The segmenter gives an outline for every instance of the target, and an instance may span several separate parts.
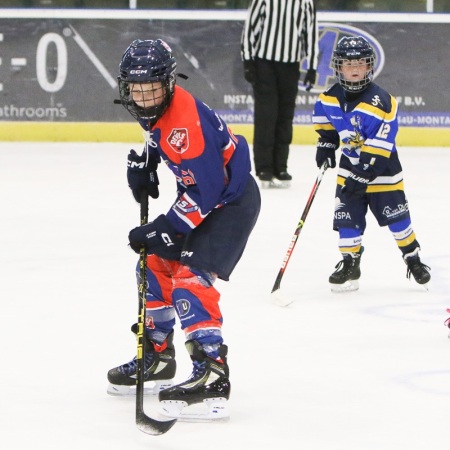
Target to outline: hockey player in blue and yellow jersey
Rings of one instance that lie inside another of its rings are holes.
[[[430,280],[429,267],[421,262],[418,254],[420,247],[411,224],[408,202],[404,190],[402,169],[395,142],[398,129],[397,113],[398,105],[394,97],[373,82],[374,52],[367,40],[360,36],[340,38],[333,55],[332,62],[338,82],[319,96],[314,109],[313,121],[315,129],[319,136],[315,161],[320,168],[325,162],[333,169],[336,165],[335,151],[340,147],[342,153],[339,162],[333,228],[339,232],[339,248],[343,258],[336,266],[336,270],[329,278],[332,291],[339,292],[359,289],[361,256],[363,252],[362,239],[366,226],[366,215],[369,207],[380,226],[388,226],[402,254],[407,267],[407,278],[412,274],[417,283],[425,286]]]
[[[163,40],[133,41],[125,52],[120,63],[119,87],[121,103],[140,124],[145,131],[146,143],[142,156],[131,150],[128,156],[128,182],[134,197],[139,203],[143,189],[156,199],[159,195],[157,167],[161,159],[173,173],[176,180],[176,198],[168,212],[159,216],[150,223],[131,230],[129,238],[131,248],[138,253],[143,244],[147,251],[146,328],[145,381],[166,384],[175,376],[175,351],[173,345],[173,329],[177,315],[186,338],[186,347],[193,363],[193,375],[185,382],[159,391],[159,399],[167,416],[190,418],[183,406],[206,402],[211,408],[201,414],[197,411],[191,417],[195,419],[222,419],[227,416],[226,402],[230,393],[229,371],[227,361],[227,347],[223,342],[221,328],[223,320],[219,306],[220,295],[213,285],[217,278],[227,281],[242,255],[248,239],[259,214],[261,202],[258,186],[251,174],[250,150],[244,138],[233,134],[221,118],[206,105],[176,84],[176,60],[169,46]],[[136,383],[136,359],[108,371],[109,393],[118,395],[129,392]]]

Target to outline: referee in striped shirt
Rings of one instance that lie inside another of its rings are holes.
[[[315,82],[318,59],[318,28],[314,0],[252,0],[249,7],[241,40],[241,57],[243,61],[245,79],[253,85],[254,101],[254,132],[253,147],[255,170],[263,188],[282,187],[289,187],[292,177],[287,170],[289,148],[292,141],[294,112],[300,74],[300,61],[306,56],[308,68],[303,82],[308,91]]]

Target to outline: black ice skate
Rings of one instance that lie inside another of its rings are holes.
[[[144,365],[145,370],[144,377],[144,394],[149,394],[156,395],[162,390],[174,385],[172,380],[175,375],[176,369],[175,352],[173,344],[173,332],[168,335],[165,343],[168,345],[161,351],[156,351],[155,344],[146,337],[145,347],[146,351],[144,356],[145,360]],[[106,393],[113,395],[135,395],[136,389],[136,379],[137,361],[136,357],[129,362],[109,370],[107,377],[110,383]],[[137,324],[134,324],[131,329],[135,334],[137,330]]]
[[[161,403],[161,413],[169,417],[190,421],[201,421],[224,420],[229,419],[229,412],[227,406],[227,401],[230,395],[229,369],[226,361],[227,353],[227,345],[220,346],[220,361],[215,360],[207,356],[202,350],[198,342],[191,340],[186,342],[186,347],[193,363],[193,372],[187,381],[161,391],[158,396]]]
[[[275,176],[270,172],[261,172],[257,174],[260,181],[260,187],[263,189],[286,189],[290,187],[290,181],[292,180],[292,176],[286,172],[282,172]]]
[[[277,187],[281,188],[286,189],[291,187],[292,176],[287,172],[285,171],[281,171],[283,172],[279,172],[275,173],[274,180],[273,182],[277,183]]]
[[[359,283],[358,281],[361,275],[360,266],[360,262],[364,247],[361,247],[360,251],[355,253],[350,253],[344,254],[343,259],[335,266],[336,270],[329,278],[332,292],[340,293],[343,292],[355,291],[359,289]]]
[[[429,272],[431,269],[426,265],[422,263],[418,254],[420,249],[416,248],[414,251],[408,254],[404,255],[404,260],[407,265],[407,278],[410,279],[411,273],[418,284],[423,285],[426,289],[426,284],[430,281],[431,277]]]

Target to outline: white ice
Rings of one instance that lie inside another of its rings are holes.
[[[134,398],[113,398],[106,394],[106,370],[131,359],[135,352],[135,340],[129,329],[138,314],[134,275],[136,256],[127,246],[128,231],[139,223],[139,210],[126,184],[126,157],[130,144],[38,143],[1,143],[0,148],[0,219],[1,377],[0,441],[2,449],[67,450],[94,449],[228,450],[234,447],[264,450],[435,450],[448,446],[450,417],[450,341],[444,323],[450,303],[450,246],[447,232],[450,216],[448,205],[450,156],[449,148],[400,148],[400,153],[414,228],[422,248],[421,259],[433,269],[429,292],[406,278],[406,267],[388,229],[378,227],[369,212],[359,292],[332,295],[327,280],[340,258],[337,248],[337,233],[331,230],[336,170],[327,170],[281,283],[283,294],[295,300],[287,309],[272,305],[269,294],[318,173],[313,146],[292,147],[289,169],[294,178],[291,190],[262,190],[263,209],[246,251],[229,283],[218,282],[224,319],[223,334],[228,345],[232,387],[229,423],[178,423],[165,435],[156,437],[143,434],[136,427]],[[161,199],[150,202],[150,218],[166,211],[174,198],[174,179],[165,167],[160,167]],[[179,370],[175,381],[183,381],[192,369],[178,323],[175,337]],[[150,415],[157,403],[150,399],[144,403]]]

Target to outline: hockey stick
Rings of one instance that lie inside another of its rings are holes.
[[[297,241],[299,235],[301,231],[314,199],[325,172],[328,167],[328,163],[325,161],[320,168],[320,172],[315,182],[302,215],[295,231],[294,235],[293,235],[274,284],[271,293],[272,299],[274,303],[280,306],[288,306],[293,300],[285,298],[279,293],[281,281]]]
[[[139,276],[138,296],[139,300],[138,305],[137,344],[137,363],[136,396],[136,424],[138,429],[143,432],[152,435],[158,435],[163,434],[169,430],[175,423],[178,419],[173,419],[165,421],[161,421],[150,417],[145,414],[143,405],[145,374],[145,341],[144,336],[146,308],[146,256],[147,256],[145,246],[142,246],[140,250],[139,267]],[[140,222],[141,226],[148,222],[148,193],[144,190],[141,194],[140,211]]]

